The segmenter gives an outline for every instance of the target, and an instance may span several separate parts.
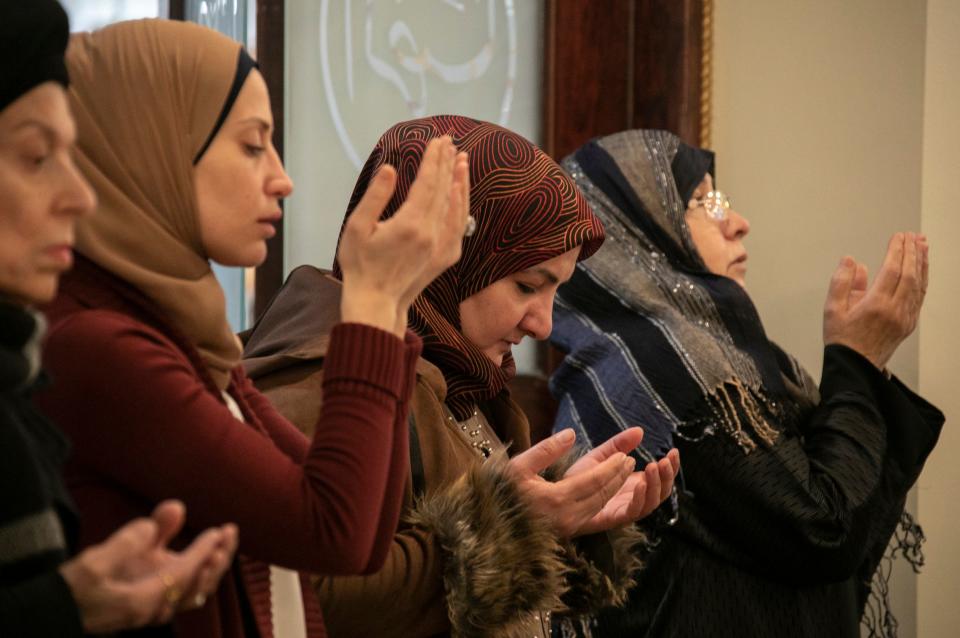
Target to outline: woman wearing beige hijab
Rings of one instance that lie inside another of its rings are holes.
[[[345,272],[341,322],[331,334],[324,384],[324,405],[312,443],[281,417],[250,383],[239,366],[240,346],[227,324],[223,294],[210,269],[209,260],[232,266],[254,266],[265,258],[265,244],[280,216],[279,203],[293,188],[271,143],[272,121],[266,84],[240,45],[204,27],[177,22],[139,20],[74,37],[66,58],[73,82],[70,95],[78,126],[78,164],[100,197],[97,212],[78,226],[76,265],[51,307],[47,365],[58,382],[41,402],[74,441],[75,453],[66,468],[67,481],[85,523],[80,543],[96,543],[121,522],[149,511],[159,500],[176,495],[193,513],[182,542],[204,527],[231,520],[239,526],[241,556],[213,599],[195,601],[199,609],[179,615],[172,625],[176,636],[324,636],[319,606],[298,573],[368,573],[381,565],[398,520],[407,465],[406,412],[421,342],[405,330],[407,308],[424,286],[457,259],[467,214],[466,160],[445,137],[433,143],[402,212],[386,223],[377,219],[393,192],[396,172],[385,168],[343,232],[339,256]]]

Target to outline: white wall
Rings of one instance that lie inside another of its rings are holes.
[[[949,415],[960,411],[960,395],[951,388],[960,375],[960,338],[955,329],[960,313],[960,254],[954,245],[960,238],[960,222],[954,197],[960,160],[960,87],[958,83],[960,4],[952,0],[811,0],[803,3],[786,0],[716,0],[715,11],[713,148],[717,151],[718,185],[732,196],[735,207],[752,222],[748,285],[771,337],[797,356],[818,376],[821,359],[821,310],[830,275],[844,253],[865,261],[876,273],[889,235],[898,230],[921,230],[929,235],[932,252],[932,281],[918,333],[902,346],[891,368],[912,387],[917,387]],[[900,637],[944,638],[960,634],[960,557],[950,519],[960,480],[957,464],[947,461],[960,453],[960,438],[950,433],[950,422],[910,502],[927,534],[927,565],[919,579],[901,566],[894,581],[894,607],[901,624]]]

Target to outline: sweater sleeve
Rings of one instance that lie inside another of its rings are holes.
[[[57,571],[53,570],[17,584],[0,586],[0,636],[6,636],[22,638],[46,638],[53,636],[64,638],[79,637],[84,635],[78,609],[67,584]]]
[[[192,530],[234,521],[240,529],[240,552],[291,569],[336,574],[357,573],[367,568],[383,508],[395,440],[396,413],[414,370],[405,364],[405,344],[393,335],[362,324],[340,324],[332,331],[324,400],[313,441],[307,449],[303,437],[247,389],[246,396],[274,439],[235,419],[219,398],[207,390],[184,355],[162,334],[125,316],[103,310],[77,313],[57,326],[50,335],[45,356],[55,385],[40,403],[74,442],[74,464],[154,503],[168,497],[185,501]]]
[[[423,344],[418,336],[409,331],[404,336],[402,367],[404,374],[399,392],[399,401],[395,410],[392,430],[393,435],[386,488],[374,536],[374,544],[367,564],[361,573],[369,573],[378,569],[382,566],[390,546],[390,540],[398,525],[404,497],[405,478],[409,470],[407,417],[415,378],[415,367]],[[293,424],[276,409],[268,397],[256,389],[248,377],[242,375],[242,390],[245,398],[261,419],[276,444],[295,461],[300,462],[306,457],[309,445],[300,428],[320,435],[323,422],[322,416],[317,424],[297,423]],[[323,375],[319,366],[311,369],[310,375],[323,379],[321,386],[323,397],[319,402],[312,396],[302,401],[319,404],[322,413],[322,406],[331,396],[326,382],[329,375]],[[332,345],[338,328],[334,328],[331,338],[331,350],[327,357],[327,365],[333,365],[332,373],[342,378],[343,373],[337,371],[338,359],[342,360],[342,353],[336,353]],[[356,324],[364,332],[376,329]]]
[[[942,413],[883,375],[857,353],[842,346],[828,346],[825,351],[820,404],[803,429],[803,435],[785,430],[772,448],[760,447],[745,455],[729,437],[718,434],[695,443],[679,442],[687,487],[694,497],[683,501],[695,510],[695,524],[680,524],[676,533],[694,535],[712,552],[736,556],[732,560],[752,562],[754,569],[801,583],[840,581],[853,575],[877,542],[887,543],[872,534],[874,527],[889,528],[890,506],[903,500],[936,442],[943,419]]]

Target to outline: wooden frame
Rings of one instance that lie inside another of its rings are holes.
[[[169,0],[168,9],[168,18],[175,20],[184,20],[186,15],[185,8],[185,0]]]
[[[274,122],[273,141],[282,161],[284,154],[284,63],[285,39],[284,0],[257,0],[257,54],[259,67],[266,81],[270,97]],[[267,241],[267,259],[255,270],[254,317],[259,317],[284,282],[284,232],[285,222],[282,218],[276,226],[277,234]]]

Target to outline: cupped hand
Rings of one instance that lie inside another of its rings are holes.
[[[548,481],[538,474],[556,461],[572,448],[575,438],[574,432],[568,429],[551,436],[510,460],[508,467],[523,496],[534,511],[549,520],[558,535],[563,538],[572,537],[599,512],[608,501],[617,494],[633,470],[636,461],[621,452],[616,452],[570,476],[566,476],[555,482]]]
[[[575,532],[576,536],[600,532],[622,526],[644,518],[650,514],[670,496],[680,465],[679,452],[674,448],[658,461],[648,463],[642,471],[633,472],[613,497],[608,500],[596,515]],[[639,445],[643,435],[641,428],[634,427],[616,435],[587,454],[568,470],[567,476],[582,471],[581,464],[586,468],[601,461],[617,451],[628,453]]]
[[[927,289],[929,273],[929,249],[925,236],[912,233],[896,233],[890,240],[883,264],[872,285],[868,286],[868,275],[866,267],[849,257],[844,258],[832,276],[824,311],[824,344],[843,344],[860,353],[878,368],[883,369],[902,341],[912,333],[916,327]]]
[[[363,197],[345,223],[337,258],[343,274],[343,289],[341,301],[341,317],[343,321],[362,322],[402,335],[406,326],[407,310],[418,294],[436,277],[459,259],[469,207],[469,179],[466,153],[457,154],[450,137],[444,136],[430,141],[422,158],[417,175],[404,202],[393,216],[383,222],[379,220],[395,191],[397,177],[395,168],[384,164],[372,179]]]
[[[101,544],[90,547],[73,559],[61,565],[60,572],[72,593],[86,633],[103,633],[167,622],[176,611],[199,607],[216,589],[222,576],[229,567],[237,547],[237,528],[230,524],[206,530],[181,552],[167,550],[167,545],[182,527],[185,517],[183,505],[175,501],[167,501],[158,506],[151,517],[138,519],[121,528]]]

